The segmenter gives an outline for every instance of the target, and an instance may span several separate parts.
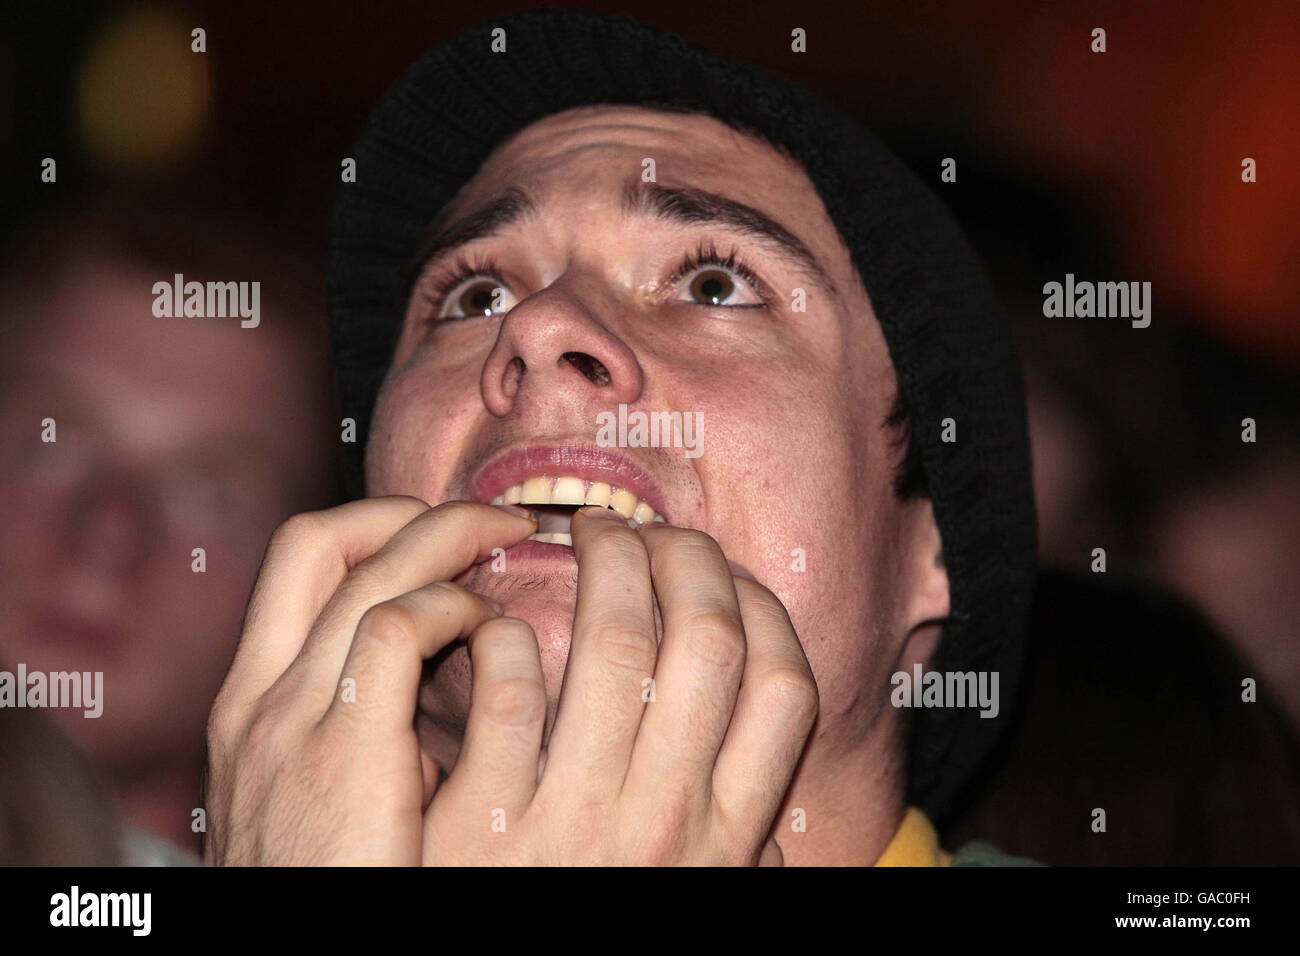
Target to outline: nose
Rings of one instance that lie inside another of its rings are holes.
[[[68,553],[85,566],[92,567],[105,576],[117,577],[131,573],[143,559],[155,529],[151,517],[146,489],[128,476],[113,472],[85,484],[67,507],[66,537]]]
[[[480,385],[484,404],[493,415],[504,417],[526,400],[541,399],[578,405],[590,403],[629,404],[640,398],[644,385],[644,373],[634,351],[600,319],[599,311],[619,308],[613,296],[602,296],[588,283],[582,287],[563,278],[518,303],[504,317],[495,343],[483,367]]]

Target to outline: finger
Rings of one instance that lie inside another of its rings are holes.
[[[321,723],[337,725],[342,735],[355,737],[358,745],[399,733],[415,733],[413,724],[424,663],[457,638],[467,637],[479,625],[499,615],[500,611],[469,591],[450,582],[438,581],[371,607],[362,615],[342,670],[343,692],[336,694]]]
[[[783,854],[778,844],[774,840],[769,837],[762,851],[758,862],[758,866],[763,867],[780,867],[784,866]]]
[[[537,637],[529,624],[521,619],[500,617],[483,623],[470,637],[469,650],[472,669],[471,700],[462,747],[455,766],[444,785],[449,799],[473,803],[470,815],[487,821],[496,808],[506,808],[507,814],[528,804],[538,784],[538,768],[546,711],[546,695]]]
[[[402,496],[357,500],[332,509],[295,515],[278,528],[270,541],[247,611],[240,642],[218,699],[235,710],[243,710],[268,690],[292,662],[317,616],[349,570],[388,541],[400,529],[430,507],[423,501]]]
[[[420,754],[422,790],[422,811],[427,810],[439,784],[439,769],[434,759],[421,749]]]
[[[494,548],[507,547],[522,540],[536,529],[535,521],[499,507],[454,500],[427,510],[399,530],[378,550],[351,569],[320,612],[295,660],[277,683],[276,691],[301,698],[323,708],[330,703],[360,618],[370,607],[435,581],[449,579],[490,556]]]
[[[784,606],[772,592],[752,580],[736,577],[735,583],[747,640],[747,659],[731,724],[713,770],[712,789],[715,809],[728,821],[750,826],[759,821],[768,826],[783,800],[818,712],[818,693],[812,671]]]
[[[608,508],[583,508],[572,518],[571,531],[578,564],[578,584],[572,638],[554,726],[548,745],[548,763],[562,788],[579,779],[595,790],[616,794],[623,782],[645,705],[646,682],[654,676],[657,646],[649,561],[644,544],[622,516]]]
[[[663,619],[663,633],[655,676],[655,702],[648,707],[637,736],[626,788],[669,788],[707,800],[714,762],[732,716],[746,658],[746,639],[730,569],[718,543],[702,532],[662,525],[643,529],[656,594]]]

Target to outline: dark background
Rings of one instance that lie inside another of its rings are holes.
[[[1008,177],[1043,200],[1065,201],[1082,221],[1003,238],[1045,261],[1081,227],[1101,235],[1121,274],[1154,282],[1161,318],[1195,324],[1261,360],[1294,370],[1300,358],[1295,267],[1300,258],[1298,182],[1300,17],[1290,1],[1240,3],[795,3],[759,0],[734,7],[659,0],[653,3],[585,4],[592,9],[619,10],[794,80],[865,120],[934,183],[941,156],[959,158],[959,182],[942,190],[976,236],[997,226],[980,168]],[[421,52],[462,28],[506,12],[549,4],[380,3],[224,0],[220,2],[33,4],[8,12],[0,55],[6,180],[20,214],[53,200],[37,179],[42,156],[59,158],[61,195],[93,182],[165,184],[254,211],[297,232],[306,243],[320,247],[340,165],[375,100]],[[103,91],[118,87],[121,127],[165,125],[168,109],[194,116],[197,135],[151,162],[128,163],[87,147],[77,117],[89,57],[110,61],[94,78]],[[211,96],[171,107],[159,89],[194,64],[123,38],[148,24],[186,34],[195,26],[206,28],[208,51],[197,68],[205,72]],[[1238,176],[1244,155],[1259,161],[1259,181],[1245,189]],[[808,30],[808,53],[790,53],[790,29]],[[1090,53],[1090,30],[1107,29],[1108,52]]]

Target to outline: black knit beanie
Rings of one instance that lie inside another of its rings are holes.
[[[1001,729],[1019,675],[1026,615],[1034,578],[1035,531],[1023,395],[1018,363],[982,269],[940,202],[917,177],[859,125],[773,77],[723,59],[672,35],[622,17],[565,11],[538,11],[504,17],[465,31],[417,61],[377,105],[355,150],[356,182],[342,185],[333,213],[328,269],[329,301],[343,412],[358,423],[358,443],[345,445],[350,492],[361,495],[363,447],[379,385],[387,368],[404,310],[405,275],[432,219],[473,175],[493,148],[539,118],[592,103],[659,104],[705,112],[783,147],[801,162],[852,255],[883,331],[899,381],[940,530],[950,587],[951,612],[934,670],[1000,672],[1000,717],[982,719],[977,708],[914,711],[908,800],[940,818]],[[505,30],[506,52],[492,52],[493,30]],[[941,441],[945,418],[954,420],[956,441]]]

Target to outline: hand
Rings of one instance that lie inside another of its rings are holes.
[[[602,508],[586,508],[574,515],[571,531],[578,561],[578,592],[571,646],[557,713],[547,750],[541,751],[546,705],[536,637],[527,623],[506,617],[487,620],[474,629],[469,646],[473,676],[465,738],[455,768],[427,808],[423,858],[438,864],[726,864],[781,863],[781,853],[769,833],[817,713],[818,696],[812,674],[784,607],[766,587],[733,574],[716,541],[701,532],[654,524],[633,532],[622,518]],[[662,621],[662,643],[656,640],[656,597]],[[653,676],[653,703],[642,699]]]
[[[419,748],[413,721],[423,660],[499,613],[480,598],[446,580],[535,531],[534,521],[488,506],[454,501],[434,508],[415,498],[392,497],[363,500],[290,519],[273,537],[252,596],[236,656],[209,717],[208,829],[204,857],[216,864],[418,864],[421,860],[422,813],[436,786],[435,767]]]
[[[572,520],[580,583],[571,652],[549,752],[541,752],[546,703],[536,639],[526,622],[501,617],[479,598],[445,580],[535,530],[532,522],[486,506],[455,502],[432,508],[413,498],[370,499],[293,520],[276,533],[254,593],[238,654],[210,716],[209,863],[780,862],[780,851],[767,836],[816,713],[817,688],[784,609],[768,590],[731,572],[715,542],[701,533],[659,525],[633,533],[618,516],[588,508]],[[447,782],[436,792],[435,767],[419,749],[412,723],[423,660],[468,634],[473,668],[472,702],[461,752]],[[652,673],[656,696],[648,711],[641,697]],[[656,594],[663,624],[663,645],[656,647]],[[356,699],[339,692],[351,677]]]

